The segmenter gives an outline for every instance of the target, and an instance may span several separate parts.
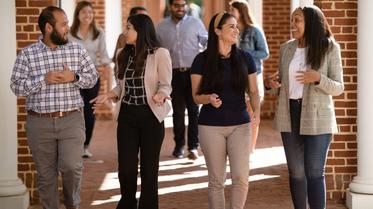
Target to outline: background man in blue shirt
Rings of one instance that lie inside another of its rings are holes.
[[[207,43],[207,32],[203,24],[199,19],[186,15],[187,3],[185,0],[169,0],[169,5],[171,16],[163,20],[156,28],[158,40],[160,41],[161,45],[169,50],[172,60],[173,73],[172,84],[173,90],[171,94],[172,99],[174,132],[175,148],[172,155],[177,158],[182,158],[184,154],[183,150],[185,143],[185,125],[184,120],[186,107],[188,111],[188,149],[189,151],[188,158],[194,160],[198,158],[198,130],[197,123],[199,111],[198,107],[193,101],[191,91],[190,68],[195,57]]]

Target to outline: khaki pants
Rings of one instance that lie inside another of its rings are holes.
[[[209,197],[209,209],[225,209],[225,202],[224,191],[226,176],[226,167],[227,155],[229,160],[232,181],[230,207],[232,209],[243,209],[245,204],[248,189],[249,165],[249,159],[251,143],[251,128],[249,123],[235,126],[211,126],[199,125],[199,137],[201,148],[204,154],[208,171],[209,183],[208,189]]]
[[[59,205],[58,182],[58,174],[61,173],[63,190],[64,202],[66,208],[78,208],[80,201],[80,187],[83,165],[82,160],[83,144],[85,140],[85,126],[82,112],[75,112],[61,118],[56,118],[40,117],[28,115],[26,121],[26,131],[28,140],[28,144],[31,150],[35,164],[37,173],[38,189],[41,203],[44,209],[57,209]]]

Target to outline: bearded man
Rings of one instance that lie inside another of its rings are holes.
[[[59,8],[51,5],[42,10],[38,20],[38,24],[42,34],[39,41],[21,50],[16,59],[12,74],[10,87],[16,96],[26,97],[26,131],[29,145],[37,171],[38,189],[41,203],[44,209],[59,209],[58,176],[61,172],[63,190],[64,204],[67,209],[78,209],[80,202],[80,188],[83,165],[82,160],[83,144],[85,140],[85,126],[82,108],[84,104],[79,92],[80,88],[92,88],[97,81],[98,73],[86,50],[80,45],[68,41],[67,35],[69,31],[68,21],[65,12]]]

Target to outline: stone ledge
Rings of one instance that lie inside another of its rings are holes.
[[[29,205],[30,205],[29,192],[27,189],[23,194],[21,194],[13,196],[6,196],[0,197],[0,204],[1,202],[0,208],[3,209],[28,209]]]
[[[349,190],[351,189],[347,189],[346,194],[346,205],[348,209],[372,209],[373,198],[373,194],[366,194],[354,193]]]

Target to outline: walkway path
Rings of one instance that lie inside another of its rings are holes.
[[[262,121],[260,134],[257,149],[251,159],[250,186],[248,197],[245,209],[292,209],[292,205],[288,188],[287,171],[286,163],[279,134],[272,130],[270,121]],[[175,159],[170,157],[173,147],[172,132],[172,128],[166,128],[166,137],[162,148],[161,155],[159,185],[159,191],[160,209],[208,209],[207,198],[207,172],[203,157],[194,162],[186,159]],[[94,155],[93,159],[85,160],[84,178],[82,184],[82,202],[81,209],[114,209],[119,198],[119,184],[117,178],[117,174],[115,128],[115,122],[111,121],[98,121],[95,131],[91,150]],[[342,205],[328,203],[328,209],[347,209]],[[226,196],[229,198],[230,179],[227,184]],[[227,209],[229,209],[227,200]]]

